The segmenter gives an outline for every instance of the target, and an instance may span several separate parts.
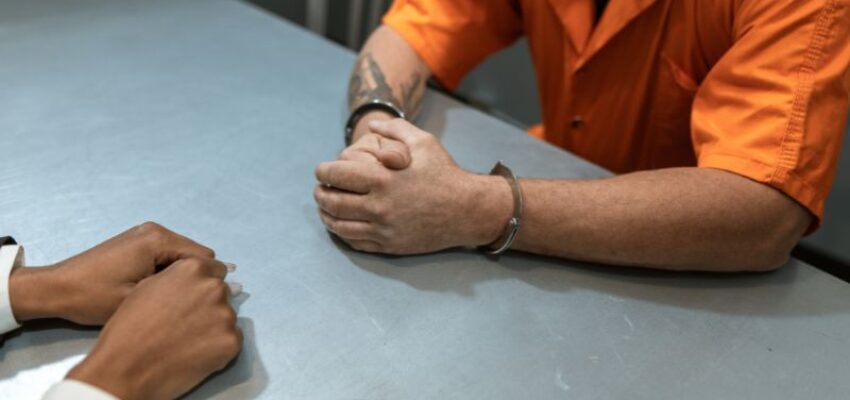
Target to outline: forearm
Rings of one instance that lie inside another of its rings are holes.
[[[146,382],[145,369],[147,365],[156,361],[149,361],[142,363],[136,361],[129,349],[121,351],[105,347],[100,339],[84,360],[69,371],[67,378],[94,386],[123,400],[151,398],[144,392],[143,388],[150,385],[150,382]]]
[[[413,118],[419,111],[427,80],[430,75],[429,69],[412,48],[401,36],[389,27],[381,26],[372,34],[362,49],[355,64],[350,78],[348,92],[348,104],[351,111],[366,102],[377,99],[389,102],[400,108],[409,118]],[[376,111],[361,119],[354,133],[355,141],[365,131],[364,127],[372,118],[389,118],[389,114]]]
[[[23,322],[36,319],[61,317],[62,313],[62,302],[65,297],[65,291],[64,286],[55,267],[23,267],[14,269],[10,277],[9,288],[12,311],[18,321]]]
[[[767,186],[725,171],[694,168],[680,168],[628,174],[608,179],[585,181],[559,180],[555,181],[527,180],[522,182],[525,202],[522,228],[514,249],[572,259],[618,265],[680,270],[731,271],[766,270],[778,267],[786,260],[790,251],[810,222],[810,216],[802,207],[783,194]]]

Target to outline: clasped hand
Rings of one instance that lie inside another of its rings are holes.
[[[85,325],[105,325],[92,352],[67,377],[93,385],[123,399],[149,399],[176,398],[197,384],[210,373],[222,369],[240,351],[242,336],[236,324],[236,314],[229,302],[231,290],[223,280],[228,271],[236,267],[215,260],[213,250],[150,221],[130,229],[80,254],[50,266],[15,268],[10,277],[10,300],[14,315],[19,322],[43,318],[61,318]]]
[[[316,177],[319,182],[314,192],[321,219],[327,229],[357,250],[401,255],[432,252],[452,247],[482,245],[495,241],[511,211],[504,207],[505,195],[510,196],[510,187],[500,178],[475,174],[462,170],[434,136],[401,119],[385,121],[376,120],[368,122],[369,131],[341,153],[339,160],[320,164],[316,169]],[[496,196],[490,205],[483,205],[482,198]]]

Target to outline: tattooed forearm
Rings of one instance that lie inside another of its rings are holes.
[[[401,86],[402,99],[402,105],[403,109],[409,118],[413,118],[418,114],[426,86],[425,81],[420,75],[412,75],[408,83]]]
[[[407,82],[399,85],[400,96],[396,96],[379,64],[375,60],[371,53],[365,52],[359,56],[351,75],[349,83],[348,94],[349,108],[353,109],[364,103],[375,99],[379,99],[390,102],[398,107],[408,115],[412,117],[418,112],[425,87],[425,82],[421,76],[413,72]]]
[[[351,76],[349,84],[349,105],[352,109],[370,100],[377,99],[388,101],[400,107],[401,103],[395,98],[383,72],[370,53],[364,53],[359,56]]]

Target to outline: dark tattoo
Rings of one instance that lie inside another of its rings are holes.
[[[396,97],[381,68],[370,53],[363,53],[358,58],[350,78],[348,92],[349,106],[351,110],[368,101],[375,99],[379,99],[390,102],[398,107],[412,118],[418,111],[426,84],[420,75],[412,74],[408,83],[400,85],[401,99]]]
[[[406,85],[401,85],[402,99],[402,106],[404,111],[411,118],[415,117],[418,113],[426,86],[422,76],[418,75],[413,75],[410,82]]]

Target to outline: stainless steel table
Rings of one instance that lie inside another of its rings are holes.
[[[231,368],[205,383],[189,398],[249,399],[542,399],[546,398],[627,399],[844,399],[850,391],[850,286],[796,260],[777,273],[729,276],[632,271],[515,254],[493,261],[471,251],[450,251],[428,256],[393,258],[355,253],[333,241],[323,229],[312,202],[313,168],[319,161],[333,159],[341,148],[344,91],[353,54],[245,4],[227,0],[49,1],[0,0],[0,229],[26,243],[30,264],[48,263],[73,254],[143,220],[155,220],[216,248],[220,257],[242,266],[233,278],[243,283],[248,294],[236,300],[246,339],[244,352]],[[430,93],[420,123],[438,134],[464,167],[483,172],[501,157],[524,176],[589,178],[607,175],[604,171],[450,99]],[[0,350],[0,398],[34,399],[88,351],[98,331],[49,321],[10,335]]]

